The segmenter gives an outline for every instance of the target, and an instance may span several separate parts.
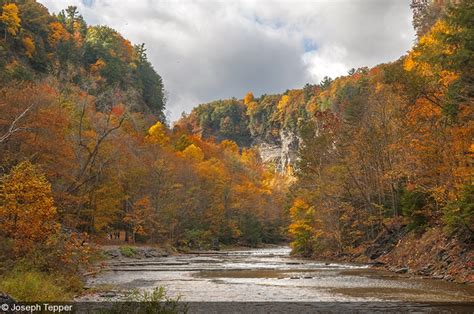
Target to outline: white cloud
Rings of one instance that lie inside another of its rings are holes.
[[[163,78],[169,97],[168,106],[173,120],[179,117],[182,111],[188,111],[197,104],[220,98],[241,97],[250,89],[256,94],[281,92],[287,89],[301,87],[307,82],[317,82],[326,75],[334,77],[344,74],[351,68],[370,66],[396,59],[410,48],[415,35],[411,27],[411,14],[408,0],[259,0],[245,0],[235,1],[213,0],[190,1],[152,0],[119,1],[105,0],[39,0],[55,13],[69,5],[76,5],[89,24],[106,24],[116,29],[134,43],[146,42],[150,60]]]
[[[320,49],[306,52],[303,56],[303,60],[307,68],[307,70],[311,78],[311,81],[316,82],[321,81],[326,76],[334,78],[346,74],[349,67],[343,63],[347,56],[347,52],[344,47],[334,46],[327,46]]]

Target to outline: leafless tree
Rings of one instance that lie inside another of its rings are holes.
[[[32,103],[12,121],[7,130],[4,134],[0,136],[0,144],[7,141],[12,135],[18,132],[27,130],[30,128],[19,126],[20,123],[31,110],[35,107],[36,103]]]

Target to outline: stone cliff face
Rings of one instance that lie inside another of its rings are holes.
[[[255,144],[258,148],[263,162],[275,165],[275,170],[281,173],[284,173],[289,165],[294,166],[297,159],[297,152],[300,142],[300,140],[293,130],[281,129],[278,138],[271,142],[259,140],[260,139],[255,140]]]

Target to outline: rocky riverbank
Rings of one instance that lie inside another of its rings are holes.
[[[393,249],[379,257],[377,261],[384,263],[389,270],[406,270],[406,273],[462,283],[474,284],[474,254],[473,245],[465,242],[465,239],[461,239],[457,237],[446,237],[438,228],[433,228],[420,235],[413,233],[409,233],[399,240]]]
[[[351,250],[347,253],[322,257],[334,261],[368,263],[375,268],[388,270],[395,273],[443,280],[452,282],[474,284],[474,254],[473,245],[465,239],[456,236],[448,237],[438,228],[433,228],[421,234],[414,232],[408,232],[402,228],[387,230],[371,243],[362,245]],[[321,259],[317,255],[315,259]]]

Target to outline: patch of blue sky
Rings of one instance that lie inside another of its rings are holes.
[[[317,43],[313,40],[309,38],[304,38],[303,41],[304,51],[306,52],[315,51],[319,48],[318,47]]]
[[[88,7],[92,7],[92,6],[94,2],[94,0],[81,0],[84,5]]]
[[[279,29],[285,27],[285,23],[283,21],[279,20],[265,20],[260,17],[257,15],[253,15],[253,21],[260,25],[269,27],[275,29]]]

